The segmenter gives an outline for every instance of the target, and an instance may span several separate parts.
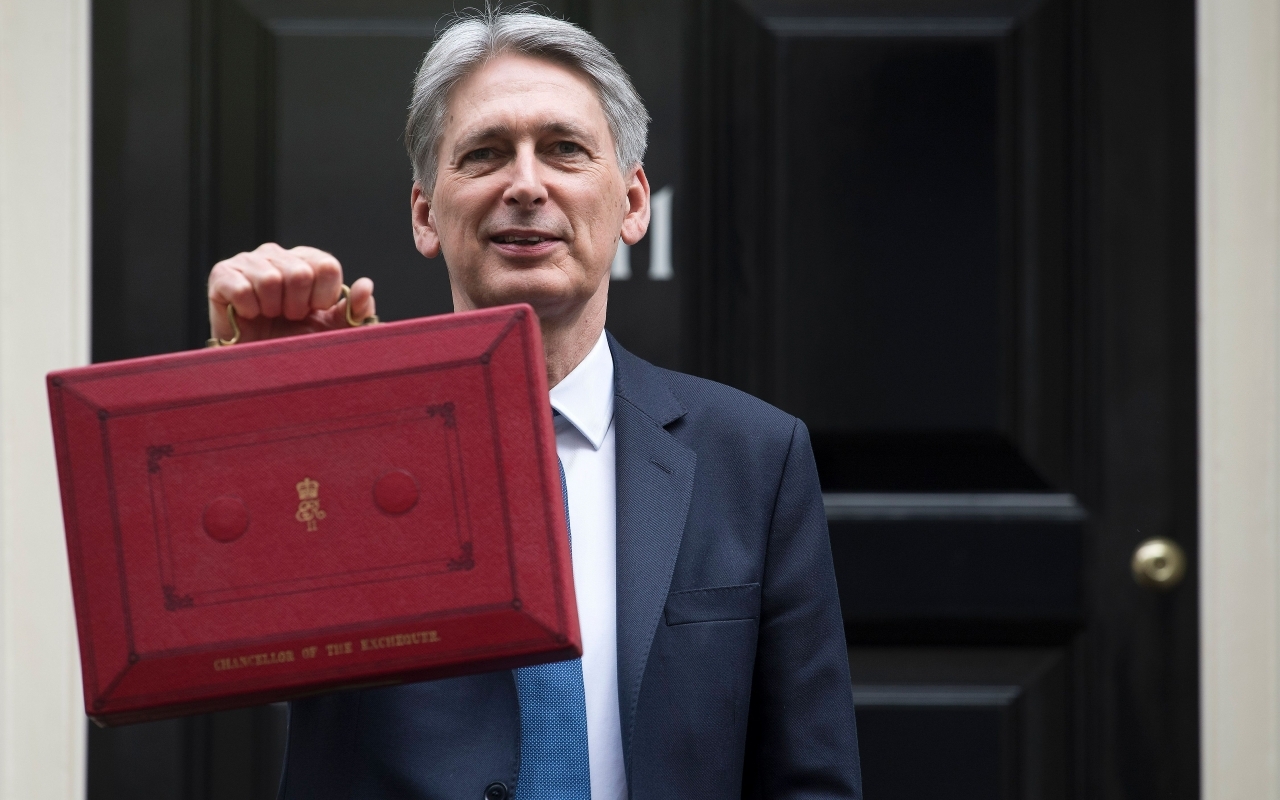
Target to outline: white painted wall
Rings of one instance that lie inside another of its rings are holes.
[[[1200,487],[1202,782],[1204,800],[1263,800],[1280,796],[1280,428],[1280,0],[1198,0],[1198,152]]]
[[[44,378],[49,370],[88,362],[89,349],[89,0],[0,0],[0,800],[68,800],[85,796],[85,724],[69,585]]]

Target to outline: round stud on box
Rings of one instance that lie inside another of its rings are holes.
[[[402,514],[408,512],[417,504],[419,497],[419,489],[416,481],[410,473],[404,470],[396,469],[383,474],[374,484],[374,499],[377,506],[388,514]]]
[[[203,517],[203,526],[206,533],[212,538],[220,542],[227,543],[234,541],[242,536],[247,529],[249,522],[248,512],[242,500],[234,496],[223,496],[214,500],[206,507]]]

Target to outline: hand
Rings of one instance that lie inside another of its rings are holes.
[[[213,338],[229,339],[233,336],[227,316],[227,305],[234,306],[242,342],[253,341],[348,327],[345,303],[340,302],[343,279],[341,264],[330,254],[312,247],[301,246],[286,250],[275,243],[265,243],[251,252],[242,252],[215,265],[210,274],[208,285],[210,325]],[[374,315],[373,281],[362,277],[351,286],[350,300],[353,320],[362,320]]]

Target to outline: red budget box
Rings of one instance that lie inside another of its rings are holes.
[[[126,723],[279,700],[329,689],[445,677],[575,657],[582,651],[539,327],[528,305],[501,308],[51,372],[48,382],[88,715],[103,724]]]

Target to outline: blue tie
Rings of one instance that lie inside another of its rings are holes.
[[[521,716],[520,763],[515,800],[590,800],[591,795],[584,685],[581,659],[514,669]],[[565,473],[561,462],[560,474],[567,529],[569,520]]]

